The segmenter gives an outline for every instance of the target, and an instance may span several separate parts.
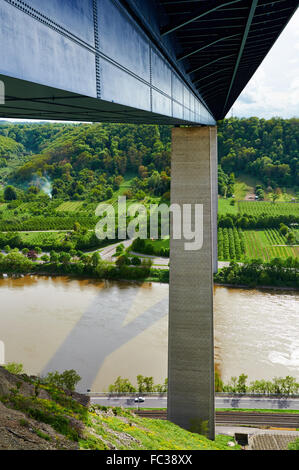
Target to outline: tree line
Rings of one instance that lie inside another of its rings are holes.
[[[98,124],[9,124],[5,123],[0,125],[0,156],[8,166],[12,154],[21,152],[27,155],[27,162],[19,167],[11,169],[10,180],[19,185],[40,186],[40,178],[48,178],[51,183],[51,190],[54,198],[62,197],[76,200],[91,199],[99,201],[109,199],[115,190],[119,188],[125,175],[132,174],[135,178],[132,183],[128,196],[137,194],[137,199],[148,193],[160,196],[169,193],[171,172],[171,127],[154,125]],[[254,118],[243,119],[231,118],[218,122],[219,162],[221,166],[219,173],[219,193],[229,197],[233,192],[234,176],[245,172],[259,177],[267,189],[275,190],[279,186],[293,186],[299,184],[299,119],[289,119],[273,118],[269,120]]]
[[[291,186],[299,184],[299,118],[288,119],[274,118],[267,120],[253,117],[251,118],[230,118],[219,122],[218,131],[219,155],[221,164],[224,170],[228,173],[234,172],[237,175],[244,172],[251,174],[255,177],[258,175],[265,185],[274,189],[278,186]]]

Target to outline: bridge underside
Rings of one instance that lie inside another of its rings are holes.
[[[148,124],[183,125],[190,124],[183,120],[148,111],[111,102],[97,99],[22,80],[0,75],[0,79],[5,83],[5,104],[0,106],[0,118],[20,119],[55,120],[86,122],[103,122]]]
[[[216,120],[223,119],[298,7],[298,0],[53,0],[0,0],[0,77],[5,87],[5,103],[0,105],[0,117],[46,120],[97,121],[198,126],[192,129],[175,129],[173,135],[172,200],[181,207],[185,204],[202,204],[204,208],[203,248],[196,253],[184,251],[184,240],[171,240],[171,256],[169,330],[169,419],[185,427],[214,437],[213,314],[212,271],[217,269],[217,167]]]

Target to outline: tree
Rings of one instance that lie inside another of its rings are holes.
[[[136,256],[134,256],[131,260],[131,264],[135,266],[140,266],[142,262],[140,258]]]
[[[59,254],[54,251],[51,251],[50,254],[50,259],[51,263],[57,263],[59,260]]]
[[[279,197],[280,196],[276,193],[272,193],[270,197],[271,197],[273,203],[275,203],[275,202]]]
[[[101,260],[101,258],[98,252],[94,252],[96,253],[93,253],[92,258],[92,265],[93,267],[97,267]]]
[[[70,264],[71,259],[71,255],[69,253],[63,252],[62,252],[59,257],[59,260],[62,264],[67,265],[69,262]]]
[[[68,390],[72,392],[75,391],[75,388],[78,383],[81,379],[81,378],[74,369],[70,369],[72,370],[67,370],[62,373],[60,373],[57,371],[48,373],[43,379],[43,382],[54,386],[58,388],[62,388],[66,390]]]
[[[150,393],[154,392],[154,381],[153,377],[147,377],[140,375],[137,376],[138,392],[141,393]]]
[[[116,266],[120,267],[126,265],[126,261],[127,257],[124,255],[122,255],[118,257],[116,261]]]
[[[286,237],[287,239],[287,243],[291,245],[296,243],[296,238],[293,232],[290,231],[287,235]]]
[[[132,393],[136,392],[136,389],[127,378],[124,379],[119,376],[115,381],[114,384],[109,385],[109,392],[113,393]]]
[[[110,187],[108,187],[106,191],[106,199],[111,199],[113,195],[113,189]]]
[[[72,369],[73,370],[67,370],[62,373],[61,376],[62,383],[64,388],[68,389],[66,390],[74,391],[77,384],[80,382],[81,378],[77,373],[76,371]]]
[[[246,379],[247,381],[248,376],[244,374],[241,374],[238,379],[237,386],[236,385],[237,393],[241,393],[245,394],[247,390]]]
[[[79,222],[75,222],[74,225],[74,231],[76,232],[80,232],[81,227]]]
[[[289,230],[287,226],[283,224],[281,224],[280,227],[279,232],[280,230],[280,233],[284,236],[286,236]]]
[[[17,199],[17,193],[14,187],[12,186],[7,186],[4,191],[4,199],[7,201],[12,201]]]

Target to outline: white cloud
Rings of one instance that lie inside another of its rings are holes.
[[[299,15],[299,11],[297,11],[249,83],[236,102],[233,107],[233,115],[240,117],[244,117],[255,116],[267,118],[278,116],[285,118],[295,117],[299,117]],[[227,114],[230,116],[232,111]]]

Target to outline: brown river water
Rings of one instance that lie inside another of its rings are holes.
[[[55,370],[76,369],[82,378],[78,390],[105,391],[118,376],[127,377],[134,382],[137,374],[154,376],[156,384],[163,382],[167,374],[168,302],[168,285],[161,284],[116,282],[71,279],[64,277],[43,277],[28,276],[20,278],[0,278],[0,341],[5,343],[5,362],[20,362],[28,373],[41,374]],[[215,292],[214,322],[215,326],[215,360],[226,383],[232,376],[247,373],[249,380],[291,375],[299,379],[299,291],[237,289],[217,286]]]

